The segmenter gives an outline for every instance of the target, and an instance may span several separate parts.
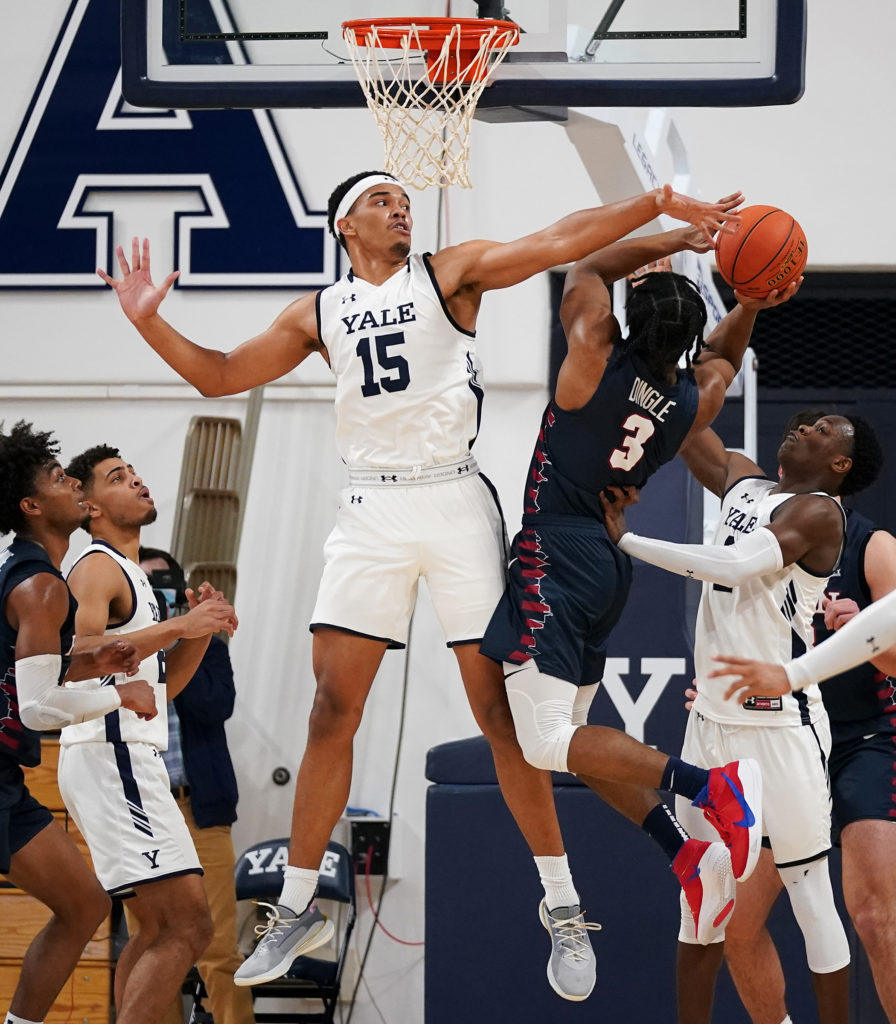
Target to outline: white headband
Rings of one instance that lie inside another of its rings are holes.
[[[339,235],[338,221],[346,217],[357,199],[374,185],[379,184],[397,185],[403,187],[400,181],[390,175],[382,174],[370,174],[361,179],[352,186],[343,197],[338,206],[333,221],[333,228]]]

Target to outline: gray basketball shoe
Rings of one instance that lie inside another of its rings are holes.
[[[267,924],[256,926],[256,932],[260,937],[255,949],[234,975],[234,985],[247,986],[263,983],[285,975],[295,958],[308,953],[329,941],[334,933],[334,926],[317,908],[316,901],[312,900],[308,908],[297,917],[282,915],[288,908],[274,906],[264,903],[258,905],[268,907]]]
[[[552,951],[547,967],[547,976],[552,989],[566,1000],[579,1001],[586,999],[594,988],[596,977],[596,960],[586,931],[602,929],[598,923],[586,923],[579,906],[561,907],[549,912],[543,899],[538,910],[541,922],[551,935]]]

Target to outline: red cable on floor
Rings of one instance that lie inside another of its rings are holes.
[[[370,867],[373,854],[373,846],[368,846],[365,862],[365,885],[368,903],[376,924],[389,938],[398,943],[410,946],[421,946],[425,945],[425,941],[411,941],[402,939],[394,935],[383,925],[378,916],[372,900]]]

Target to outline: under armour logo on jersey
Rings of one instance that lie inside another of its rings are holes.
[[[458,475],[469,472],[470,468],[469,464],[458,467],[457,472]]]
[[[342,297],[342,304],[346,304],[348,302],[352,302],[356,301],[356,294],[353,293],[349,295]]]
[[[395,474],[391,475],[387,475],[383,474],[380,479],[384,482],[393,481],[391,482],[396,482],[398,478]]]
[[[351,503],[356,503],[360,504],[362,501],[362,496],[351,495]]]
[[[152,869],[158,869],[157,859],[160,853],[159,848],[152,851],[142,851],[142,856],[146,857],[149,862]]]
[[[749,496],[749,492],[745,492],[745,493],[741,495],[741,500],[748,504],[754,502],[756,498]]]

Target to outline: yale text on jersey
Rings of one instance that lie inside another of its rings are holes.
[[[368,310],[363,313],[356,313],[340,318],[345,326],[347,334],[351,335],[359,330],[368,330],[373,328],[400,325],[417,320],[413,302],[399,304],[395,309],[384,309],[377,312]]]

